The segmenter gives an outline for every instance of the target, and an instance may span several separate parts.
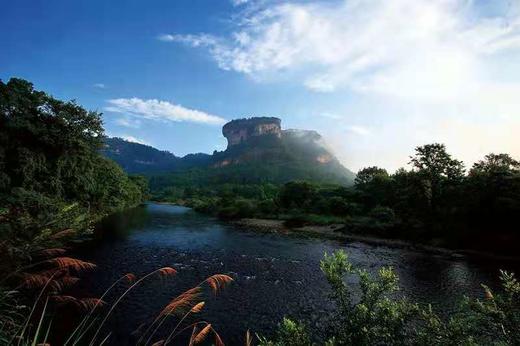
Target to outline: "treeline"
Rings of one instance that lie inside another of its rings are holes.
[[[285,219],[289,225],[302,225],[306,223],[345,223],[345,231],[376,234],[385,237],[409,239],[424,243],[447,246],[494,249],[512,253],[516,250],[514,245],[520,236],[516,217],[520,212],[520,163],[506,154],[490,154],[472,166],[467,172],[462,162],[453,158],[442,144],[430,144],[416,148],[414,155],[410,157],[410,169],[400,169],[392,174],[380,167],[369,167],[359,171],[352,187],[333,185],[316,184],[305,181],[295,181],[282,185],[268,184],[230,184],[178,185],[156,191],[154,195],[158,199],[186,204],[200,211],[214,214],[224,218],[237,218],[256,217]]]
[[[127,176],[117,164],[99,155],[104,136],[101,114],[85,110],[75,102],[63,102],[41,91],[34,90],[33,85],[25,80],[13,78],[7,83],[0,81],[0,261],[0,272],[4,273],[15,269],[19,263],[29,260],[34,252],[57,243],[59,239],[79,235],[90,228],[93,222],[108,214],[141,203],[147,192],[147,182],[143,177]]]

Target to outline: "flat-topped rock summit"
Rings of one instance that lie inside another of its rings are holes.
[[[230,182],[243,181],[283,182],[300,179],[343,183],[348,184],[352,182],[354,175],[340,163],[332,152],[324,143],[322,136],[314,130],[282,129],[282,119],[274,117],[252,117],[233,120],[223,126],[222,133],[229,143],[224,151],[215,151],[212,155],[200,153],[178,157],[168,152],[163,152],[151,147],[135,143],[130,143],[118,138],[107,139],[103,153],[117,162],[127,171],[132,173],[177,172],[193,169],[206,170],[205,174],[212,179]]]
[[[281,119],[273,117],[253,117],[249,118],[245,118],[233,120],[227,123],[223,127],[222,132],[228,141],[228,148],[235,145],[248,141],[251,137],[255,137],[269,135],[281,138],[282,131],[281,128]]]

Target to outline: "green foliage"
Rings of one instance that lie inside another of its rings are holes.
[[[7,83],[0,82],[0,209],[4,211],[0,222],[1,238],[17,251],[22,251],[35,241],[43,241],[43,235],[73,227],[78,231],[86,229],[91,221],[113,212],[142,202],[145,196],[147,182],[137,177],[129,178],[117,164],[100,156],[98,152],[103,140],[101,113],[87,111],[74,102],[63,102],[33,88],[32,83],[14,78]]]
[[[284,185],[281,189],[278,196],[281,205],[286,208],[302,208],[308,206],[311,200],[316,192],[316,188],[311,184],[307,182],[303,181],[293,181],[295,182],[290,182]]]
[[[22,264],[30,262],[34,254],[47,247],[59,247],[71,235],[77,236],[89,232],[93,223],[106,215],[141,203],[146,196],[147,182],[141,177],[128,177],[116,163],[103,157],[99,153],[104,138],[101,114],[85,110],[73,101],[69,102],[60,101],[41,91],[34,90],[33,85],[24,80],[14,78],[5,83],[0,80],[0,274],[5,275],[16,271]],[[1,289],[0,314],[8,316],[17,310],[9,306],[12,295],[8,289]],[[1,336],[12,328],[2,321]],[[16,326],[16,320],[12,318],[12,324]]]
[[[391,295],[398,290],[398,278],[391,268],[381,268],[375,279],[367,271],[354,268],[350,263],[346,254],[342,250],[330,255],[326,255],[321,263],[321,268],[333,290],[333,298],[338,302],[338,311],[335,335],[337,345],[366,345],[383,344],[387,345],[394,344],[408,335],[407,324],[418,312],[417,306],[403,299],[391,299]],[[354,303],[351,289],[344,283],[343,278],[347,275],[357,276],[361,291],[361,297],[359,302]]]
[[[259,346],[308,346],[312,345],[310,338],[306,330],[305,326],[300,323],[291,320],[285,317],[279,325],[278,330],[276,336],[274,340],[269,340],[266,338],[258,335],[259,341]]]
[[[333,324],[328,328],[329,340],[323,344],[330,346],[352,345],[518,345],[520,341],[520,284],[511,273],[501,272],[503,293],[494,293],[484,285],[486,300],[464,298],[457,309],[449,316],[442,318],[433,311],[431,306],[423,307],[397,295],[399,288],[397,274],[390,268],[381,268],[374,277],[365,270],[354,267],[349,261],[346,253],[341,250],[329,255],[325,254],[320,266],[332,289],[331,298],[338,304]],[[300,324],[285,318],[273,340],[260,336],[260,345],[270,346],[311,345],[309,332]],[[355,287],[349,282],[357,282],[359,287]],[[360,296],[355,298],[353,292],[359,292]]]

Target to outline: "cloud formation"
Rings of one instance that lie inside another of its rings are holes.
[[[238,6],[243,5],[249,2],[249,0],[230,0],[233,6]]]
[[[398,96],[445,99],[459,93],[483,66],[489,56],[520,49],[520,18],[517,7],[511,6],[502,16],[484,17],[477,15],[472,1],[463,0],[403,0],[385,1],[351,0],[330,2],[317,1],[270,4],[248,13],[228,37],[216,37],[208,34],[194,35],[162,35],[161,40],[180,42],[196,47],[206,47],[222,69],[236,71],[260,79],[289,70],[297,74],[303,84],[310,89],[321,92],[331,92],[341,88],[348,88],[362,92],[377,92]]]
[[[170,102],[153,99],[144,100],[139,98],[121,98],[108,100],[109,106],[105,107],[106,111],[118,113],[122,113],[144,119],[159,121],[174,122],[190,122],[214,125],[220,125],[226,122],[226,120],[218,116],[206,113],[202,111],[186,108],[180,105],[170,103]]]
[[[119,135],[121,136],[117,136],[127,141],[140,144],[146,145],[150,146],[150,143],[143,140],[130,135]]]
[[[342,130],[351,123],[357,125],[342,131],[338,138],[350,138],[346,133],[364,134],[369,127],[371,136],[366,136],[365,147],[343,140],[337,143],[345,143],[347,159],[371,147],[372,153],[355,159],[394,168],[405,163],[414,146],[440,140],[459,152],[454,153],[469,163],[491,151],[506,151],[520,157],[520,146],[515,133],[520,133],[520,3],[516,0],[476,1],[468,0],[312,0],[283,2],[263,0],[249,2],[237,16],[229,35],[219,36],[207,34],[169,35],[167,40],[206,50],[220,68],[249,76],[252,80],[267,83],[297,83],[312,92],[349,96],[328,106],[329,114],[341,114],[341,119],[330,121],[342,122]],[[322,129],[326,136],[334,133],[334,128]],[[317,114],[324,113],[325,109],[313,109]]]
[[[116,124],[124,127],[133,128],[140,128],[141,124],[141,121],[138,119],[136,119],[128,117],[122,117],[124,118],[119,118],[115,120],[115,122]]]

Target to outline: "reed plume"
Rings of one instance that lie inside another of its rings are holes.
[[[195,335],[192,335],[193,341],[190,340],[190,344],[193,345],[199,344],[203,342],[205,340],[209,333],[212,329],[211,324],[208,323],[202,330]]]
[[[203,300],[202,302],[200,302],[191,308],[190,313],[199,313],[202,309],[204,307],[205,303]]]
[[[56,303],[60,305],[64,305],[68,304],[76,306],[78,306],[80,305],[78,299],[72,296],[64,295],[54,295],[56,296],[52,296],[52,300]]]
[[[86,332],[92,326],[93,322],[87,324],[90,318],[96,309],[100,304],[97,304],[92,308],[82,321],[65,342],[66,346],[70,340],[71,342],[75,336],[76,338],[75,343],[79,342],[79,341]],[[135,275],[131,273],[127,273],[114,282],[101,296],[99,299],[99,302],[103,302],[103,306],[105,303],[103,300],[108,293],[120,282],[124,280],[130,283],[134,283],[136,279]]]
[[[158,270],[158,274],[162,277],[167,277],[175,275],[177,272],[174,268],[168,267],[163,267]]]
[[[216,274],[211,276],[205,280],[209,285],[214,293],[215,294],[216,294],[221,290],[228,284],[234,280],[229,276],[224,274]]]
[[[190,313],[196,313],[201,311],[205,303],[204,302],[200,302],[192,306],[198,299],[202,291],[201,286],[197,286],[186,291],[172,300],[165,307],[152,323],[143,334],[139,341],[149,332],[156,323],[157,324],[148,338],[145,344],[148,344],[167,318],[175,312],[181,313],[187,308],[189,308],[188,312],[184,314],[170,334],[166,339],[165,344],[167,344],[183,321],[187,318]]]
[[[98,298],[84,298],[79,301],[80,306],[86,311],[91,311],[98,307],[99,306],[103,306],[106,304],[102,299]]]
[[[116,307],[129,292],[143,281],[149,277],[155,274],[159,274],[161,277],[165,277],[174,275],[178,272],[174,268],[168,267],[163,267],[148,274],[142,277],[136,281],[127,289],[123,293],[112,305],[108,312],[103,319],[98,327],[98,328],[91,340],[90,345],[94,345],[97,337],[99,334],[103,326],[106,322]]]
[[[52,248],[50,249],[46,249],[39,252],[39,255],[43,257],[55,257],[63,255],[65,252],[66,254],[66,250],[62,248]]]
[[[25,288],[30,289],[40,288],[46,285],[49,279],[49,276],[44,275],[37,273],[22,273],[22,277],[21,286]]]
[[[136,276],[132,273],[128,273],[124,275],[125,280],[129,283],[134,283],[136,280]]]
[[[80,279],[76,277],[68,276],[64,276],[62,277],[57,279],[52,282],[51,286],[54,288],[56,292],[60,292],[67,288],[68,288],[76,284]]]
[[[161,311],[160,316],[170,315],[179,310],[183,310],[192,306],[192,305],[200,296],[202,291],[199,285],[186,291],[180,295],[175,298],[167,304],[165,308]]]
[[[76,231],[72,229],[66,229],[61,231],[60,231],[50,236],[51,239],[60,239],[68,237],[72,237],[72,236],[76,235]]]
[[[58,268],[63,269],[69,269],[71,268],[77,271],[77,272],[81,272],[86,270],[90,270],[96,267],[96,265],[92,263],[69,257],[58,257],[50,260],[48,262],[53,264],[57,266]]]

